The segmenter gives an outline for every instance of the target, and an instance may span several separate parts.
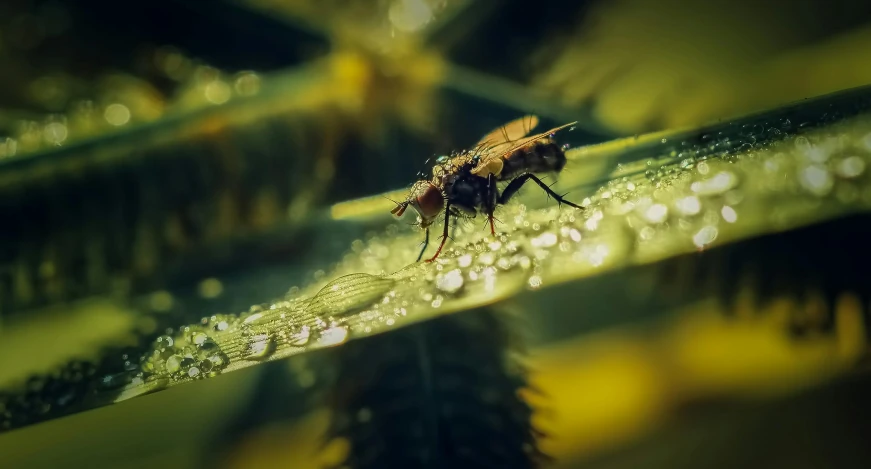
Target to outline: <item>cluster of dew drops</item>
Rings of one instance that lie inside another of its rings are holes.
[[[533,211],[521,204],[505,208],[503,229],[496,235],[457,236],[458,243],[447,248],[431,267],[411,274],[406,282],[397,282],[398,288],[387,288],[371,306],[355,316],[364,333],[378,327],[393,326],[415,306],[436,308],[469,290],[493,291],[500,275],[518,270],[524,273],[527,288],[539,288],[554,257],[595,267],[602,265],[609,256],[618,256],[620,242],[646,242],[677,226],[678,233],[688,233],[691,243],[700,248],[716,240],[720,223],[735,223],[738,219],[738,206],[747,195],[739,191],[741,178],[775,179],[764,173],[789,173],[803,191],[820,197],[833,191],[836,178],[850,182],[862,176],[871,150],[871,133],[845,139],[843,134],[791,138],[778,147],[760,150],[749,156],[761,163],[762,173],[754,175],[731,166],[729,161],[684,158],[674,165],[634,178],[624,178],[610,182],[582,201],[583,211],[558,206]],[[255,306],[247,315],[221,315],[204,318],[200,324],[183,327],[175,333],[159,337],[137,363],[126,362],[127,370],[136,372],[133,382],[162,380],[185,381],[215,376],[229,365],[231,358],[256,359],[269,356],[280,345],[302,346],[318,334],[315,327],[285,328],[273,322],[257,325],[263,308]],[[371,276],[371,291],[386,275],[385,268],[399,251],[413,257],[416,246],[409,235],[397,237],[395,229],[380,235],[372,234],[366,242],[355,242],[347,259],[337,267],[337,271],[378,271]],[[235,332],[242,337],[242,350],[224,350],[212,335]],[[602,227],[614,222],[630,225],[633,239],[623,239]],[[348,329],[324,322],[321,336],[330,337],[330,331]],[[332,282],[333,290],[345,288],[339,279]],[[410,245],[398,251],[397,242]],[[293,310],[289,305],[278,309]]]
[[[155,339],[149,349],[136,360],[128,356],[124,356],[124,366],[126,373],[104,376],[102,385],[108,389],[128,385],[140,385],[144,383],[192,380],[215,376],[229,364],[230,359],[213,338],[211,334],[228,330],[232,324],[238,320],[234,315],[216,315],[209,318],[204,318],[199,325],[184,326],[175,333],[171,330]]]

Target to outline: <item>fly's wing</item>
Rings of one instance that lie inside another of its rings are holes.
[[[536,135],[525,137],[526,133],[524,133],[517,139],[509,141],[504,141],[481,149],[479,154],[481,155],[480,162],[476,167],[472,169],[472,174],[478,174],[480,171],[489,166],[489,162],[494,158],[501,158],[517,149],[537,140],[549,137],[558,131],[576,124],[578,122],[571,122]],[[537,123],[537,117],[534,122]],[[514,121],[511,124],[518,122]]]
[[[493,158],[499,158],[504,154],[507,149],[514,147],[515,143],[520,141],[533,129],[538,125],[539,121],[538,117],[534,115],[527,115],[509,122],[495,129],[486,135],[475,145],[471,151],[479,156],[479,164],[472,170],[473,174],[479,173],[482,169],[487,167]]]
[[[538,125],[539,121],[538,117],[534,115],[528,115],[512,121],[495,129],[486,135],[476,144],[476,148],[484,148],[511,142],[516,141],[524,137]]]

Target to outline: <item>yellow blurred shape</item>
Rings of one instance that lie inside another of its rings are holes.
[[[347,441],[340,439],[332,440],[323,447],[323,439],[329,424],[329,412],[324,410],[313,412],[292,425],[273,425],[261,428],[242,439],[225,460],[224,469],[273,469],[277,467],[285,467],[297,469],[318,469],[337,466],[347,457],[349,446]]]
[[[675,374],[674,379],[682,384],[684,391],[692,395],[731,394],[761,397],[788,392],[819,382],[847,369],[864,350],[864,326],[856,303],[842,297],[835,312],[838,328],[834,334],[800,340],[789,337],[787,330],[788,320],[808,305],[786,298],[778,298],[759,312],[738,314],[745,319],[731,319],[715,307],[685,316],[661,341]]]
[[[574,453],[585,453],[616,445],[651,428],[662,419],[668,400],[668,386],[646,346],[630,335],[620,334],[604,334],[591,340],[565,346],[550,348],[532,357],[531,385],[544,391],[543,401],[537,403],[534,394],[527,397],[539,411],[533,418],[533,425],[551,435],[541,442],[542,451],[558,457]]]
[[[702,302],[682,312],[659,328],[631,328],[606,331],[567,343],[538,350],[530,359],[531,385],[541,391],[541,395],[529,392],[523,394],[537,410],[533,423],[550,436],[542,442],[542,450],[559,459],[574,459],[614,448],[661,426],[671,412],[687,402],[714,397],[755,399],[776,397],[822,382],[848,370],[867,350],[861,304],[854,294],[842,294],[835,307],[836,327],[834,333],[813,335],[798,339],[790,336],[787,327],[797,314],[820,308],[820,304],[801,304],[789,298],[779,298],[760,310],[744,295],[735,314],[728,313],[714,302]]]
[[[0,388],[18,384],[32,374],[50,372],[73,359],[95,359],[100,347],[110,344],[126,343],[131,339],[128,335],[134,324],[135,314],[108,300],[88,300],[72,305],[65,305],[39,311],[33,311],[29,318],[5,324],[0,331]]]
[[[866,329],[862,314],[862,305],[860,300],[855,294],[845,293],[838,298],[836,306],[836,313],[835,334],[837,341],[838,361],[848,363],[859,359],[867,350]]]

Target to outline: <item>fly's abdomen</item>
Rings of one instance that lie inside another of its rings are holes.
[[[526,172],[537,173],[560,172],[566,162],[566,157],[563,151],[553,140],[543,139],[516,150],[503,159],[503,168],[498,177],[499,180],[508,180]]]

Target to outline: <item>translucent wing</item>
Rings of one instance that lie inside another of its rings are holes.
[[[524,137],[538,125],[539,121],[538,117],[534,115],[527,115],[512,121],[495,129],[483,137],[475,146],[479,148],[484,148],[519,140]]]
[[[524,146],[534,141],[544,138],[549,137],[558,131],[576,124],[578,122],[571,122],[539,134],[523,138],[528,132],[524,132],[519,138],[511,140],[498,142],[494,144],[490,144],[486,143],[476,149],[481,156],[479,163],[471,172],[480,175],[481,173],[498,172],[489,170],[493,167],[491,163],[494,158],[502,158],[515,150]],[[518,121],[514,121],[508,125],[513,124]],[[537,123],[537,117],[534,122]]]

